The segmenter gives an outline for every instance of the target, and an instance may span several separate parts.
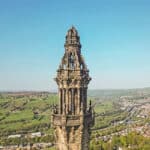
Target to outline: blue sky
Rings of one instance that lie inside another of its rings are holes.
[[[77,1],[64,0],[0,0],[0,90],[53,90],[57,89],[56,83],[52,80],[56,75],[56,69],[57,69],[64,52],[64,48],[65,36],[68,29],[73,25],[77,28],[81,38],[82,48],[82,53],[88,66],[92,80],[89,86],[90,89],[131,88],[150,87],[150,0],[75,0]]]

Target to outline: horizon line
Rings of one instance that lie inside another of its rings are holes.
[[[55,93],[58,91],[56,89],[48,90],[36,90],[30,89],[32,90],[0,90],[0,93],[5,92],[46,92],[51,93]],[[88,89],[88,91],[93,90],[103,90],[101,91],[106,90],[131,90],[142,89],[146,89],[150,88],[150,87],[138,87],[136,88],[95,88],[91,89],[93,88]]]

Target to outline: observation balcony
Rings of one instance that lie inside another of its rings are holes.
[[[80,115],[73,115],[57,114],[52,114],[52,119],[51,117],[52,121],[52,125],[55,126],[78,126],[82,124],[85,124],[91,126],[94,124],[94,116],[92,115],[93,114],[88,112],[82,115],[78,114]]]

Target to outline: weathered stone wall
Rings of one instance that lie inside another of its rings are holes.
[[[62,128],[58,126],[59,127],[56,127],[55,135],[57,140],[56,142],[56,146],[57,150],[89,150],[89,134],[88,129],[80,126],[78,127],[74,127]]]

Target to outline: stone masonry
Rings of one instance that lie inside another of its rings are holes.
[[[92,112],[91,101],[87,107],[87,90],[89,82],[91,79],[89,76],[89,70],[88,70],[83,58],[81,54],[81,49],[80,38],[77,31],[73,26],[72,28],[68,30],[64,47],[65,47],[65,52],[60,64],[60,65],[57,71],[57,75],[55,79],[58,86],[59,98],[59,106],[55,106],[53,110],[52,118],[52,124],[55,130],[55,139],[56,149],[59,150],[89,150],[90,131],[90,127],[94,124],[94,116]]]

